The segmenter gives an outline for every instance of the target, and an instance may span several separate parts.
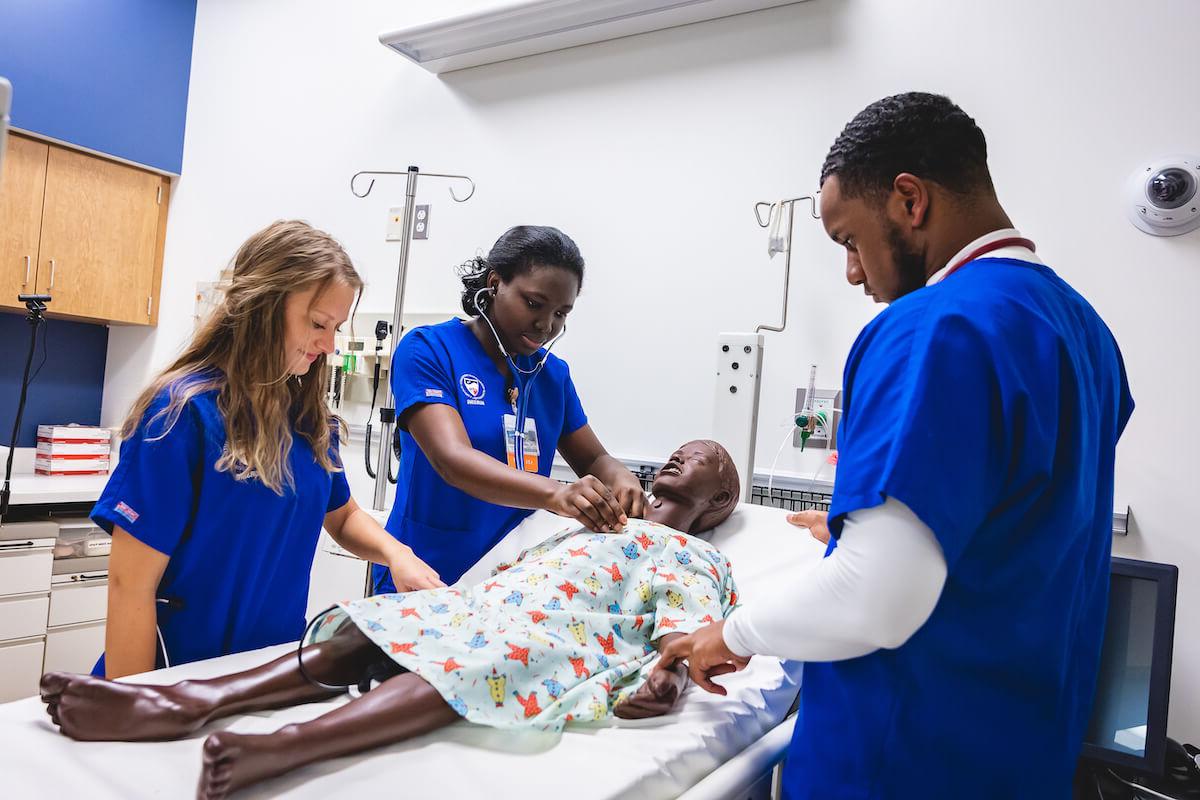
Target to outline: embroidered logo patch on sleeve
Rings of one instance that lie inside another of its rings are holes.
[[[440,389],[435,389],[429,388],[425,390],[425,397],[443,397],[443,391]]]
[[[130,522],[136,522],[140,514],[123,501],[116,504],[115,511],[123,516]]]

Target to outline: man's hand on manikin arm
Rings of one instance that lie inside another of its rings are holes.
[[[947,565],[934,533],[902,502],[889,497],[883,505],[848,514],[836,550],[805,573],[783,583],[769,594],[751,598],[721,622],[710,625],[663,649],[664,658],[689,660],[689,673],[704,689],[725,693],[710,678],[744,667],[753,653],[804,661],[834,661],[859,657],[880,649],[894,649],[903,645],[930,617],[945,585]]]
[[[725,621],[721,620],[699,629],[691,634],[682,635],[662,648],[660,660],[652,674],[677,668],[684,663],[692,680],[710,693],[725,695],[726,689],[713,681],[714,677],[743,669],[749,663],[750,657],[733,653],[725,643],[723,636]]]

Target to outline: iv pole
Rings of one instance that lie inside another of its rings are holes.
[[[396,289],[391,328],[392,348],[393,353],[402,332],[402,318],[410,249],[412,239],[416,192],[419,177],[440,178],[466,181],[469,185],[469,192],[460,198],[451,186],[449,193],[454,201],[465,204],[475,193],[475,182],[467,176],[435,173],[421,173],[417,166],[409,166],[406,172],[366,170],[355,173],[351,179],[351,191],[356,197],[363,198],[369,195],[375,183],[374,177],[361,194],[355,188],[355,182],[361,175],[406,175],[406,196],[402,227],[404,233],[401,240]],[[385,509],[392,452],[390,444],[393,434],[395,419],[394,397],[389,379],[385,384],[383,403],[379,410],[381,426],[380,435],[380,445],[377,461],[373,510],[380,511]]]

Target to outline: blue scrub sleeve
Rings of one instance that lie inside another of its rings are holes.
[[[330,494],[326,509],[327,514],[344,506],[351,499],[351,493],[343,462],[340,455],[340,447],[338,439],[335,433],[330,450],[330,455],[334,463],[343,469],[331,473],[331,481]]]
[[[565,405],[563,423],[563,436],[570,434],[588,424],[588,419],[584,410],[570,374],[569,367],[563,362],[566,371],[564,383],[564,397]]]
[[[119,526],[140,541],[169,557],[192,524],[197,481],[200,474],[203,451],[203,433],[190,404],[183,407],[173,425],[164,417],[154,418],[166,404],[165,390],[150,406],[136,431],[121,444],[119,462],[91,514],[93,520],[111,534],[115,526]]]
[[[456,397],[457,385],[444,360],[439,358],[434,344],[419,330],[415,330],[402,338],[393,356],[391,374],[392,389],[395,400],[396,416],[398,420],[408,409],[420,404],[443,404],[457,408]]]
[[[1009,447],[995,357],[984,334],[965,316],[947,313],[917,328],[908,342],[894,343],[881,336],[866,348],[848,384],[845,447],[840,453],[830,529],[839,534],[844,516],[854,511],[877,506],[890,496],[904,503],[933,531],[942,548],[948,566],[952,568],[1000,496]]]

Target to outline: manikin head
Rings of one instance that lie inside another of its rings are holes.
[[[847,250],[846,278],[878,302],[889,303],[917,289],[967,242],[996,228],[1011,226],[998,203],[988,167],[986,140],[975,121],[945,96],[912,92],[881,99],[865,108],[848,123],[830,149],[821,171],[820,217],[828,235]]]
[[[712,529],[727,519],[737,505],[740,494],[740,481],[731,457],[722,445],[712,440],[695,440],[680,446],[658,472],[652,488],[654,499],[646,515],[651,521],[663,521],[687,533],[699,533]]]

